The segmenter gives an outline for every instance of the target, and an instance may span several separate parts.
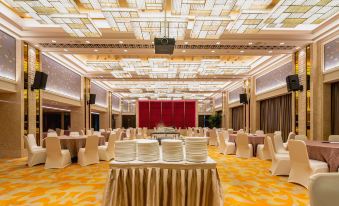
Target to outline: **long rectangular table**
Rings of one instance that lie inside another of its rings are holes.
[[[216,166],[216,162],[209,157],[206,162],[198,163],[184,161],[180,162],[165,162],[161,160],[153,162],[143,162],[139,161],[123,162],[111,161],[109,174],[106,185],[103,201],[103,205],[108,206],[114,205],[143,206],[156,206],[160,205],[165,206],[206,206],[208,205],[219,206],[223,205],[223,193]]]

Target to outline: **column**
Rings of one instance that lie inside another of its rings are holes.
[[[226,129],[230,128],[229,119],[229,115],[230,111],[229,113],[228,95],[228,91],[224,91],[222,94],[222,127]]]

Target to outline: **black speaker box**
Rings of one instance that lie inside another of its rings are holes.
[[[37,89],[43,89],[43,91],[46,87],[48,76],[46,73],[38,71],[36,71],[35,74],[34,81],[32,85],[31,84],[31,88],[32,90]]]
[[[249,103],[248,102],[247,94],[245,93],[239,95],[240,97],[240,103],[245,104]]]
[[[299,78],[297,74],[293,74],[295,75],[290,75],[286,77],[286,81],[287,87],[288,92],[295,91],[299,91],[303,89],[303,87],[299,82]]]
[[[154,40],[155,50],[155,54],[173,54],[174,49],[175,45],[175,39],[173,38],[155,38]]]
[[[88,102],[88,104],[95,104],[96,100],[96,94],[90,94],[90,98]]]

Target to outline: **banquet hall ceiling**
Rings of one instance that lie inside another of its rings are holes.
[[[41,49],[43,53],[62,63],[80,74],[92,79],[102,86],[126,98],[173,98],[206,99],[249,77],[257,66],[280,57],[289,55],[311,42],[316,30],[334,19],[338,19],[339,0],[0,0],[0,19],[6,20],[13,27],[3,24],[0,20],[0,25],[15,31],[21,31],[19,36],[33,46]],[[155,55],[153,38],[166,36],[177,39],[173,55]]]

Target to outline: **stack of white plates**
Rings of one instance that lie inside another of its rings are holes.
[[[202,162],[206,161],[208,156],[207,145],[208,138],[204,137],[187,137],[185,140],[186,159],[187,161],[196,162]]]
[[[161,141],[162,147],[162,159],[165,161],[172,162],[176,162],[183,161],[183,148],[182,141],[180,140],[167,139]]]
[[[115,160],[118,161],[124,162],[127,161],[132,161],[136,159],[136,141],[134,140],[126,140],[124,141],[116,141],[115,144]]]
[[[148,162],[152,161],[156,161],[159,160],[159,142],[156,140],[138,140],[137,143],[137,159],[140,161]]]

